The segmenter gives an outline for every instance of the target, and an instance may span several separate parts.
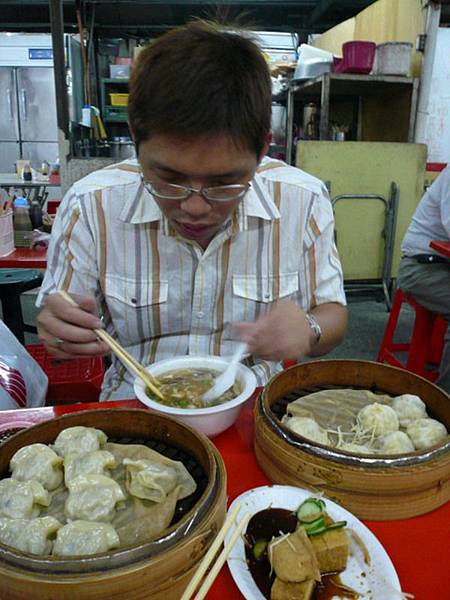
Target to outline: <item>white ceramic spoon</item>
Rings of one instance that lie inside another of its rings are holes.
[[[202,398],[205,403],[211,403],[219,397],[234,384],[237,370],[239,362],[241,361],[243,357],[248,351],[247,344],[242,341],[237,347],[234,354],[233,354],[227,367],[223,373],[217,377],[213,386],[204,394]]]

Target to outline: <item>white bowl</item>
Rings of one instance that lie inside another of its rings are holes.
[[[134,381],[134,392],[140,401],[157,412],[171,415],[179,419],[210,437],[217,435],[231,426],[236,420],[244,402],[252,396],[256,387],[256,378],[252,370],[239,363],[236,377],[242,388],[242,392],[235,398],[218,405],[205,408],[179,408],[167,406],[153,400],[146,395],[145,385],[139,378]],[[170,371],[188,368],[207,368],[222,372],[228,365],[228,361],[218,356],[183,356],[163,360],[147,366],[146,370],[156,377],[160,376]]]

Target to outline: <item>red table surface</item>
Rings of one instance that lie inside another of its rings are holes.
[[[403,591],[414,595],[415,600],[444,600],[450,597],[450,502],[446,505],[430,513],[410,519],[393,521],[363,521],[381,542],[388,553],[398,574]],[[257,464],[252,448],[253,438],[253,424],[252,401],[249,401],[244,407],[236,423],[225,432],[213,439],[223,458],[226,465],[228,478],[227,487],[229,503],[237,496],[246,490],[270,483]],[[77,411],[104,408],[134,407],[145,408],[138,400],[70,405],[10,411],[0,411],[0,431],[10,428],[29,426],[54,417]],[[243,597],[234,583],[228,568],[224,566],[209,592],[207,596],[208,600],[238,600]]]
[[[0,268],[27,268],[46,269],[47,263],[47,248],[40,249],[20,248],[16,248],[13,252],[0,258]]]
[[[430,247],[432,248],[444,256],[450,259],[450,241],[448,242],[444,241],[432,240],[430,243]]]

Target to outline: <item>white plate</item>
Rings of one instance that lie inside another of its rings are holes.
[[[350,587],[360,594],[359,600],[399,600],[403,598],[398,577],[391,561],[383,547],[370,530],[366,527],[352,514],[340,506],[328,499],[324,498],[327,512],[334,521],[347,520],[347,527],[353,529],[361,539],[369,552],[371,560],[370,567],[365,563],[362,550],[350,535],[349,557],[346,570],[340,574],[342,582]],[[313,496],[311,491],[289,486],[274,485],[255,488],[244,493],[237,497],[230,506],[228,513],[232,511],[237,503],[241,502],[241,506],[236,523],[248,512],[252,515],[270,507],[294,510],[307,498]],[[246,600],[264,600],[264,596],[259,590],[246,564],[244,544],[241,536],[234,546],[228,558],[228,565],[235,582]],[[227,543],[235,528],[234,524],[225,538]]]

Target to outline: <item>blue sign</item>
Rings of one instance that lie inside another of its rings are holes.
[[[53,58],[53,49],[51,48],[41,48],[37,49],[29,49],[28,53],[29,55],[29,59],[34,60],[52,60]]]

